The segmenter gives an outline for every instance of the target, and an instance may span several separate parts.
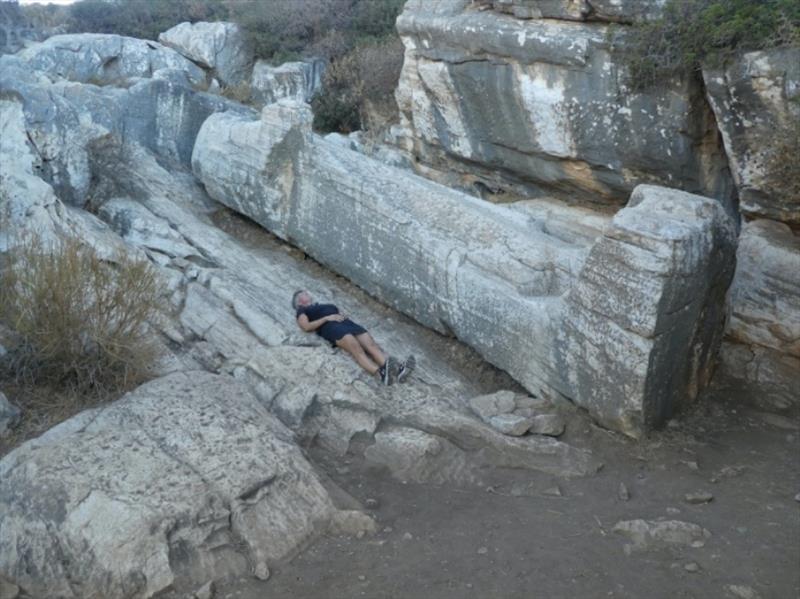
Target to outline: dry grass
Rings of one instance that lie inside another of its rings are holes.
[[[0,378],[22,388],[47,388],[81,396],[87,404],[130,389],[144,380],[157,355],[147,322],[157,317],[157,277],[149,264],[119,255],[112,264],[102,260],[93,249],[84,245],[78,239],[67,239],[46,248],[37,236],[28,236],[0,259],[0,319],[11,332],[11,343],[0,367]]]

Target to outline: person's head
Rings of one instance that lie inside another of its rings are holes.
[[[293,294],[292,299],[292,306],[296,311],[299,307],[311,305],[312,301],[312,297],[310,293],[306,290],[298,290]]]

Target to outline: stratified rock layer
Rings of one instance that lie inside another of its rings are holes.
[[[396,25],[405,45],[405,59],[396,94],[407,148],[435,175],[451,180],[450,171],[454,170],[495,190],[525,195],[558,194],[569,199],[623,205],[633,188],[639,183],[656,183],[725,199],[730,195],[729,177],[710,109],[705,104],[699,82],[692,79],[663,81],[659,88],[636,94],[625,85],[625,66],[612,54],[606,25],[547,19],[520,20],[494,11],[484,11],[468,0],[409,0]],[[646,2],[602,3],[630,15],[634,5],[657,5]],[[511,4],[548,7],[583,4],[575,2],[516,3]],[[617,43],[625,44],[623,32]]]
[[[735,231],[719,202],[655,187],[641,187],[597,242],[570,243],[542,231],[535,221],[520,219],[519,212],[488,204],[365,157],[310,133],[310,117],[297,103],[266,106],[259,121],[225,114],[212,115],[199,132],[192,160],[193,169],[212,197],[252,218],[375,295],[433,329],[456,335],[535,393],[572,399],[609,425],[636,436],[667,418],[684,397],[693,397],[708,379],[710,359],[718,347],[723,323],[723,298],[732,274]]]

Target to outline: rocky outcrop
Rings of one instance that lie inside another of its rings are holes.
[[[486,6],[521,19],[542,18],[582,21],[598,21],[630,23],[658,18],[662,13],[666,0],[479,0],[479,5]]]
[[[265,107],[259,121],[223,114],[211,115],[197,136],[192,168],[213,198],[243,213],[396,308],[435,330],[453,334],[479,351],[486,359],[508,372],[533,393],[556,399],[566,397],[585,407],[606,424],[636,436],[666,420],[684,396],[692,396],[707,382],[710,359],[718,346],[723,323],[722,302],[733,270],[734,226],[716,201],[651,187],[642,187],[598,240],[570,242],[545,232],[536,220],[521,221],[518,212],[485,203],[359,155],[310,133],[310,116],[300,105],[285,103]]]
[[[28,69],[47,76],[54,80],[63,79],[70,81],[99,85],[120,84],[131,78],[148,78],[161,69],[172,69],[184,72],[192,85],[199,86],[206,85],[206,74],[202,69],[173,50],[155,42],[110,34],[71,34],[54,36],[40,44],[36,44],[19,53],[18,57]]]
[[[656,183],[718,198],[731,197],[731,183],[712,113],[704,102],[701,84],[693,79],[666,81],[656,90],[634,94],[625,84],[625,69],[611,52],[610,36],[605,25],[546,19],[521,20],[493,11],[484,11],[468,0],[444,0],[434,3],[423,0],[409,0],[396,25],[405,45],[405,60],[396,94],[405,144],[430,175],[451,183],[453,170],[497,192],[525,197],[556,194],[565,199],[622,206],[637,183]],[[538,8],[574,7],[580,14],[582,2],[514,2],[511,6]],[[590,3],[626,14],[630,6],[660,4],[649,2]],[[624,44],[624,31],[617,43]]]
[[[249,390],[229,377],[197,372],[177,373],[146,384],[108,407],[87,411],[18,448],[0,462],[0,507],[4,516],[0,524],[0,572],[35,597],[149,597],[184,581],[209,580],[224,575],[259,571],[266,564],[285,557],[313,535],[325,530],[336,512],[329,495],[284,426],[260,404]]]
[[[190,84],[200,69],[170,49],[152,50],[147,42],[117,36],[90,35],[84,36],[58,36],[15,56],[0,57],[0,90],[21,100],[27,134],[20,138],[27,151],[34,152],[36,173],[53,186],[60,199],[81,206],[87,202],[90,179],[88,160],[89,145],[110,135],[143,145],[168,160],[188,165],[197,131],[207,116],[214,112],[228,110],[247,112],[247,108],[213,94],[197,93]],[[116,80],[103,65],[101,58],[114,56],[118,66],[112,69],[128,82],[126,87],[87,85],[78,85],[95,75]],[[170,64],[172,59],[181,69],[161,67],[150,77],[150,69]],[[16,160],[12,152],[7,160]],[[9,168],[8,177],[16,176]],[[64,80],[61,75],[77,82]]]
[[[321,88],[325,62],[319,59],[313,59],[308,61],[296,62],[287,62],[276,67],[263,60],[258,60],[253,67],[251,82],[251,97],[254,104],[261,106],[283,99],[290,99],[309,102],[315,93]]]
[[[770,398],[768,407],[783,410],[799,403],[797,390],[800,386],[800,238],[786,224],[767,220],[756,220],[743,225],[739,241],[736,272],[730,293],[730,306],[731,314],[727,330],[727,341],[722,350],[722,367],[728,378],[743,382],[755,395]]]
[[[739,241],[736,274],[731,290],[731,319],[727,335],[737,342],[766,347],[800,358],[800,239],[786,224],[765,220],[757,220],[743,225]]]
[[[253,53],[245,33],[238,24],[227,22],[183,22],[160,34],[158,39],[160,43],[174,49],[184,56],[212,72],[213,76],[226,86],[236,85],[245,81],[249,78],[253,63]]]
[[[736,59],[723,69],[704,69],[703,74],[709,103],[713,108],[739,194],[741,212],[748,218],[768,218],[800,226],[800,144],[797,140],[800,135],[800,47],[746,53]]]
[[[682,402],[692,401],[710,381],[725,325],[725,298],[733,275],[736,244],[736,228],[717,201],[683,192],[642,185],[633,192],[627,208],[618,212],[600,240],[594,245],[575,285],[568,292],[558,337],[558,363],[566,374],[572,394],[607,426],[624,430],[645,430],[667,421]]]

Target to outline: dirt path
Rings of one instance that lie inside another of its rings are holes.
[[[373,512],[379,523],[379,533],[366,538],[326,537],[286,564],[276,566],[269,581],[242,580],[217,583],[217,597],[243,599],[270,597],[319,598],[426,598],[553,597],[698,598],[731,597],[792,598],[800,596],[800,503],[794,498],[800,491],[800,423],[797,414],[778,416],[759,411],[718,390],[699,407],[663,432],[640,444],[594,427],[580,417],[571,423],[567,441],[593,449],[607,465],[597,476],[572,480],[512,471],[487,473],[492,484],[478,489],[406,484],[365,468],[355,457],[337,463],[320,454],[317,461],[339,484],[363,502],[378,500]],[[685,545],[626,551],[630,540],[611,530],[619,520],[684,520],[705,527],[712,535],[701,548]],[[683,496],[700,491],[714,494],[710,504],[690,505]],[[627,487],[631,498],[626,502],[619,497],[620,482]]]

